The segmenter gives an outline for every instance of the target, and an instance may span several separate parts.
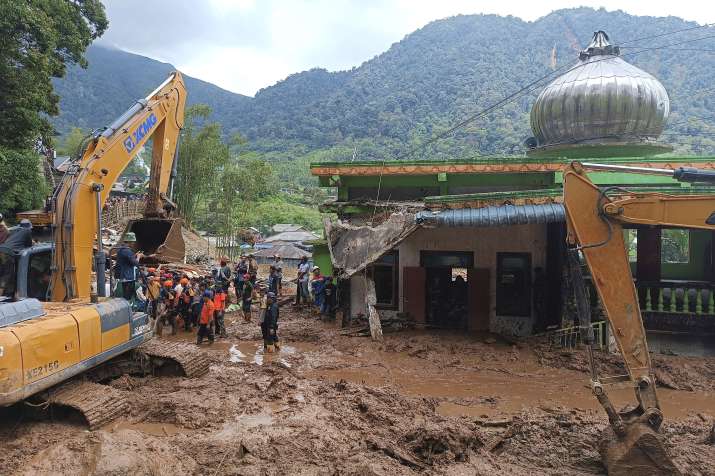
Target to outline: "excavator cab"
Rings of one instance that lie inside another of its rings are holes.
[[[28,248],[18,249],[0,246],[0,301],[16,301],[28,298],[33,298],[43,301],[47,300],[47,293],[51,277],[52,243],[40,243]]]

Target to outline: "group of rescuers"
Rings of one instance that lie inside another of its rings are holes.
[[[139,265],[143,254],[134,252],[131,247],[136,240],[134,233],[127,232],[117,250],[114,274],[117,283],[113,294],[130,300],[135,309],[147,312],[154,321],[156,333],[160,334],[164,325],[171,325],[173,334],[177,333],[177,318],[182,319],[185,332],[191,332],[197,327],[197,344],[201,345],[206,337],[210,345],[218,337],[227,337],[224,315],[230,301],[229,296],[234,293],[240,303],[244,322],[252,322],[252,303],[259,302],[259,322],[266,352],[273,352],[281,348],[278,339],[279,298],[283,293],[283,260],[276,254],[270,264],[267,287],[258,285],[258,264],[253,254],[243,255],[232,265],[227,257],[223,257],[210,275],[198,277]],[[305,256],[299,264],[296,296],[294,304],[301,307],[311,301],[324,318],[333,318],[336,306],[336,288],[331,277],[322,276],[318,267],[311,267]]]

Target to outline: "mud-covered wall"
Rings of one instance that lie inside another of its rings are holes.
[[[426,250],[443,251],[470,251],[474,253],[474,268],[488,268],[490,272],[489,308],[490,312],[490,331],[512,335],[529,335],[532,331],[534,322],[533,309],[531,318],[503,316],[496,316],[496,256],[498,252],[531,252],[532,267],[545,267],[546,247],[546,225],[535,224],[489,228],[453,228],[419,229],[398,246],[400,268],[399,303],[401,312],[403,308],[403,267],[420,266],[420,251]]]

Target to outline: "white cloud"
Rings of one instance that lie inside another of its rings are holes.
[[[564,0],[543,0],[538,2],[519,0],[486,1],[482,0],[148,0],[105,0],[111,25],[102,41],[136,53],[170,62],[186,73],[233,91],[249,95],[284,78],[292,73],[316,67],[338,70],[356,66],[387,49],[406,35],[434,20],[460,14],[489,13],[517,16],[530,22],[556,9],[578,7],[581,3]],[[715,22],[715,3],[698,0],[665,1],[599,0],[587,6],[595,8],[620,9],[635,15],[666,16],[671,15],[702,23]]]

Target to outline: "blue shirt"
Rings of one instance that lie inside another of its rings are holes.
[[[126,246],[122,246],[117,253],[117,265],[119,268],[119,279],[122,281],[133,281],[136,279],[134,267],[139,266],[139,261],[136,256],[130,248]]]

